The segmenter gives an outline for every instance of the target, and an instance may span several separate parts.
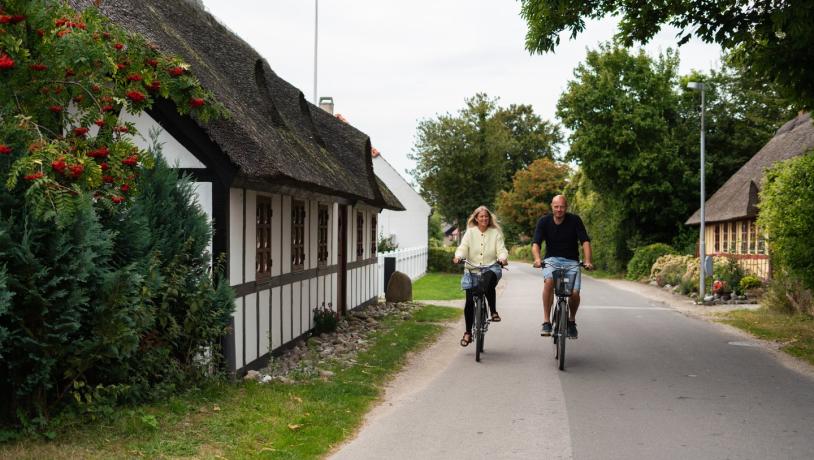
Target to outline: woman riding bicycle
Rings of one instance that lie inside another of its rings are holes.
[[[508,254],[501,229],[494,215],[484,206],[479,206],[467,220],[467,229],[453,259],[453,263],[459,263],[463,258],[475,265],[490,265],[490,269],[483,274],[482,285],[485,285],[485,293],[490,309],[492,322],[499,322],[501,319],[497,312],[495,288],[502,274],[501,266],[506,265]],[[466,330],[460,342],[461,346],[468,346],[472,341],[472,327],[474,320],[474,303],[473,298],[474,278],[471,274],[471,269],[465,269],[461,284],[466,291],[465,316]]]

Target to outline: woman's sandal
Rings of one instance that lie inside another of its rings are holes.
[[[467,346],[472,342],[472,338],[471,333],[467,332],[465,332],[461,340],[460,339],[460,344],[463,348]]]
[[[493,322],[500,322],[501,320],[500,315],[499,317],[498,313],[494,313],[493,315],[492,313],[491,320]]]

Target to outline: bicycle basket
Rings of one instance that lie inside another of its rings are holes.
[[[555,294],[560,297],[567,297],[571,295],[576,279],[577,274],[576,270],[569,271],[565,269],[558,269],[553,272],[553,277],[555,288]]]

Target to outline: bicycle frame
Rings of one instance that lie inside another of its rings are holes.
[[[470,271],[470,276],[476,277],[476,290],[473,294],[474,310],[474,316],[473,333],[475,337],[475,356],[476,362],[480,362],[480,355],[484,349],[485,336],[489,326],[491,319],[486,313],[487,305],[485,293],[481,285],[481,277],[485,271],[490,270],[491,265],[476,265],[471,263],[465,259],[461,259],[462,263],[471,268],[477,270],[477,272]]]
[[[554,292],[556,299],[555,305],[551,315],[552,325],[552,335],[555,358],[559,361],[558,366],[560,370],[564,370],[565,366],[565,348],[567,336],[567,322],[570,310],[569,299],[573,291],[573,288],[577,274],[574,269],[579,270],[580,267],[584,266],[582,262],[575,264],[562,264],[544,263],[541,268],[549,266],[555,270],[552,274]]]

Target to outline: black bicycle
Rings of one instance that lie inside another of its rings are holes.
[[[558,365],[560,370],[564,370],[565,366],[565,356],[567,333],[567,325],[569,314],[569,301],[579,268],[584,266],[583,262],[572,264],[563,264],[543,263],[542,267],[549,266],[555,269],[552,274],[556,299],[555,307],[552,313],[551,319],[552,323],[552,334],[555,358],[559,361]]]
[[[480,362],[480,355],[484,350],[485,336],[489,326],[491,319],[487,313],[486,290],[486,282],[483,277],[484,272],[490,270],[491,265],[476,265],[471,263],[463,257],[459,262],[478,271],[470,271],[470,276],[473,277],[474,284],[473,291],[474,313],[474,321],[472,333],[475,339],[475,356],[476,362]]]

